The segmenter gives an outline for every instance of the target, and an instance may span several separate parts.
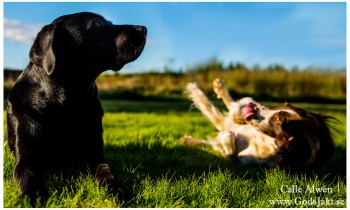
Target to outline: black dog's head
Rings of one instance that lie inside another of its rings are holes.
[[[147,29],[143,26],[125,25],[114,25],[109,21],[105,20],[102,16],[93,13],[85,12],[62,16],[53,21],[51,24],[44,26],[38,34],[30,51],[30,62],[40,67],[45,70],[47,74],[61,74],[65,75],[65,71],[69,71],[69,75],[89,74],[94,78],[104,71],[110,69],[116,71],[120,70],[126,63],[133,61],[138,58],[142,51],[146,42]],[[57,68],[60,71],[56,72]]]

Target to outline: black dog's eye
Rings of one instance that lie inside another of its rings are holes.
[[[94,22],[94,26],[97,27],[101,27],[105,24],[101,21],[98,20]]]

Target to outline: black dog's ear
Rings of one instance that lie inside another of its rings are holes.
[[[43,27],[41,31],[38,34],[36,38],[30,51],[30,61],[44,69],[49,76],[54,71],[55,65],[55,54],[54,54],[52,46],[54,37],[55,25],[50,24]]]

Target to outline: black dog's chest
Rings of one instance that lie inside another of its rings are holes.
[[[42,138],[38,139],[40,142],[39,144],[41,148],[39,151],[40,156],[46,157],[45,161],[52,162],[53,160],[58,161],[64,164],[73,160],[76,162],[84,161],[91,151],[93,151],[96,147],[96,142],[102,142],[102,108],[98,107],[86,105],[80,109],[69,109],[57,108],[48,111],[45,115],[44,126],[42,130]]]
[[[52,109],[48,111],[45,115],[45,120],[47,124],[46,125],[48,130],[47,135],[66,136],[66,138],[70,136],[83,136],[88,133],[101,129],[99,125],[101,125],[102,118],[103,112],[101,107],[96,106],[93,104],[84,104],[85,107],[75,108],[74,109],[70,108],[62,108]]]

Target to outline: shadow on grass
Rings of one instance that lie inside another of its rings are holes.
[[[179,180],[183,178],[201,178],[211,172],[224,171],[229,171],[233,178],[239,178],[245,180],[256,181],[265,177],[266,169],[262,167],[254,166],[243,166],[236,160],[227,160],[202,148],[196,148],[179,145],[171,147],[156,142],[152,144],[142,143],[132,143],[121,146],[109,145],[105,145],[105,154],[107,161],[111,166],[118,178],[121,186],[130,198],[135,197],[139,190],[143,180],[150,177],[152,180],[165,179]],[[306,173],[300,173],[290,174],[302,177],[307,177],[312,179],[317,175],[319,179],[335,184],[339,181],[338,177],[345,182],[346,174],[346,153],[345,148],[338,147],[334,157],[327,165],[324,169],[317,171],[310,171]],[[76,180],[81,179],[84,170],[80,171],[76,169],[70,168],[62,170],[48,171],[45,176],[47,185],[50,191],[55,191],[59,195],[63,192],[67,192],[67,189],[73,193],[77,191],[80,186],[76,184]],[[123,206],[127,207],[132,207],[134,202],[130,201]],[[89,174],[87,177],[92,179],[93,175]],[[39,205],[38,207],[44,207]]]
[[[144,144],[137,144],[133,143],[122,147],[110,146],[106,146],[105,150],[107,159],[122,183],[122,187],[132,194],[138,193],[131,190],[136,186],[140,186],[142,181],[147,177],[154,180],[167,178],[165,179],[179,180],[183,178],[191,178],[195,177],[200,178],[211,172],[224,171],[229,171],[233,178],[239,178],[245,180],[256,181],[265,177],[266,173],[266,168],[255,166],[244,166],[237,160],[227,160],[215,154],[208,152],[203,149],[183,146],[179,145],[172,148],[167,147],[161,144],[155,144],[151,146]],[[321,180],[335,184],[339,179],[346,183],[346,152],[344,148],[337,148],[337,152],[331,161],[323,169],[313,171],[293,173],[285,172],[293,176],[313,179],[317,176]]]

